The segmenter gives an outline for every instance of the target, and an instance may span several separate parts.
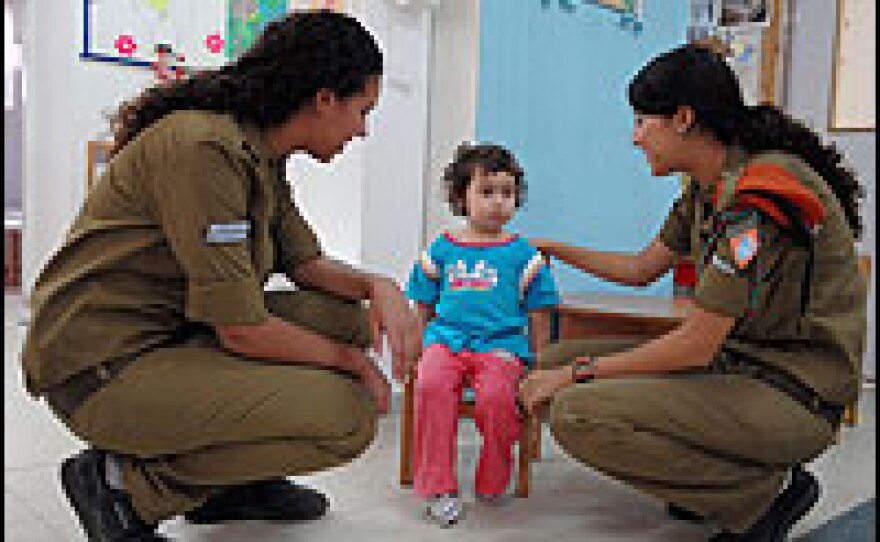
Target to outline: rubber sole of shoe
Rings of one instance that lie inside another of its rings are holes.
[[[80,455],[67,459],[62,463],[61,470],[61,482],[65,495],[76,513],[79,523],[90,542],[99,542],[99,538],[89,527],[88,522],[84,520],[87,508],[84,503],[78,498],[79,490],[86,491],[86,489],[78,486],[76,478],[80,478],[75,470],[79,467]]]
[[[458,523],[459,518],[450,519],[438,517],[430,513],[426,513],[426,518],[433,523],[444,529],[450,528]]]

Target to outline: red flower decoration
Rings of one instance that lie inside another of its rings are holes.
[[[208,49],[213,53],[220,53],[224,50],[225,41],[220,34],[212,34],[207,37],[205,43]]]
[[[114,44],[116,48],[120,54],[130,56],[134,54],[137,48],[137,45],[134,39],[131,35],[119,35],[116,40]]]

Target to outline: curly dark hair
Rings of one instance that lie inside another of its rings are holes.
[[[254,44],[237,59],[217,69],[201,71],[184,80],[153,86],[134,99],[122,103],[113,119],[114,145],[111,154],[115,154],[147,127],[170,113],[180,110],[202,110],[230,114],[239,122],[250,123],[263,130],[279,126],[287,121],[322,89],[332,90],[339,98],[347,98],[364,91],[368,78],[383,73],[383,55],[375,39],[355,18],[330,10],[295,11],[281,19],[269,23]]]
[[[824,145],[818,135],[774,106],[762,105],[751,107],[745,104],[737,77],[723,57],[705,46],[692,44],[676,48],[653,59],[633,78],[628,89],[629,102],[635,111],[645,114],[672,116],[681,106],[689,106],[695,111],[697,125],[709,132],[722,144],[739,146],[750,154],[773,150],[791,153],[803,159],[828,183],[843,208],[848,222],[856,238],[860,238],[863,230],[858,201],[864,197],[864,191],[853,172],[842,165],[843,158],[834,144]]]
[[[516,189],[516,207],[520,208],[524,204],[527,188],[524,172],[512,152],[499,145],[491,144],[474,144],[462,143],[456,150],[452,161],[445,169],[443,179],[446,189],[448,202],[455,216],[467,216],[465,201],[466,192],[475,174],[479,170],[485,174],[508,173],[514,178]]]

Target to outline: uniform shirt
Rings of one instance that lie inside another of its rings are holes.
[[[867,326],[866,310],[867,292],[866,285],[858,270],[854,236],[837,199],[824,179],[796,156],[775,152],[750,157],[735,148],[729,155],[724,172],[725,184],[712,194],[692,181],[673,207],[660,233],[662,242],[677,254],[691,255],[696,262],[698,278],[694,296],[696,304],[713,312],[737,318],[736,326],[723,345],[724,349],[745,354],[786,371],[829,401],[842,404],[854,400],[857,395]],[[805,276],[808,252],[779,227],[775,221],[758,212],[733,212],[733,187],[749,164],[758,162],[778,166],[819,197],[826,210],[826,219],[820,231],[813,237],[814,259],[807,307],[802,307],[802,286]]]
[[[407,295],[418,303],[434,306],[436,317],[425,327],[423,345],[444,344],[454,352],[466,350],[479,353],[500,350],[508,352],[525,361],[531,360],[528,336],[528,311],[557,305],[560,301],[550,269],[543,256],[525,240],[517,236],[497,242],[468,242],[457,240],[447,232],[435,240],[413,267],[407,289]]]
[[[230,116],[198,111],[181,111],[169,114],[143,131],[116,155],[90,193],[61,246],[41,272],[32,294],[32,320],[23,350],[23,362],[30,391],[39,392],[93,365],[154,348],[171,338],[183,326],[195,323],[214,325],[263,323],[269,316],[261,287],[272,272],[292,274],[299,265],[321,255],[318,239],[293,204],[282,161],[274,157],[256,128],[238,125]]]

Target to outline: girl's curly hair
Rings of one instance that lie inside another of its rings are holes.
[[[456,149],[452,162],[446,167],[443,177],[447,195],[447,200],[455,216],[467,216],[465,201],[466,192],[474,176],[478,170],[484,174],[507,173],[514,178],[517,191],[516,196],[516,208],[520,208],[525,201],[527,186],[524,173],[512,152],[499,145],[491,144],[472,144],[463,143]]]
[[[254,44],[237,59],[217,69],[198,72],[188,79],[151,87],[135,98],[122,103],[111,122],[114,134],[113,155],[120,150],[143,130],[166,115],[179,110],[202,110],[230,114],[239,122],[252,124],[263,130],[281,125],[311,100],[322,89],[332,90],[339,98],[347,98],[363,91],[370,76],[381,75],[383,71],[383,55],[375,39],[355,18],[329,10],[295,12],[268,24]]]
[[[773,106],[764,105],[752,107],[745,105],[736,75],[721,55],[703,46],[692,44],[674,49],[655,58],[638,73],[630,84],[628,91],[629,102],[636,112],[659,115],[673,115],[680,106],[689,106],[695,111],[698,125],[707,130],[722,144],[739,146],[750,154],[772,150],[787,152],[799,157],[811,166],[829,185],[842,207],[855,237],[859,238],[863,229],[859,209],[859,200],[864,196],[864,192],[853,172],[842,165],[843,157],[833,144],[825,145],[816,133]]]

